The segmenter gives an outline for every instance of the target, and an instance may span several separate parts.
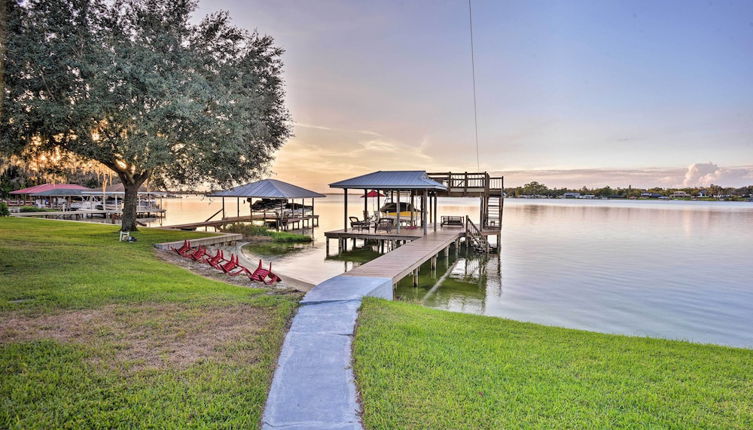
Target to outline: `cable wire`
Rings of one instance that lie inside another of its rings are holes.
[[[478,131],[477,105],[476,86],[475,59],[475,55],[473,35],[473,30],[472,9],[471,0],[468,0],[469,20],[470,40],[471,54],[472,76],[473,96],[474,118],[475,141],[476,149],[477,169],[480,170],[479,146]]]

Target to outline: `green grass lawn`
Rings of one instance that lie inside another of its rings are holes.
[[[414,429],[591,428],[753,428],[753,350],[738,349],[665,340],[609,335],[536,325],[495,318],[438,311],[404,303],[366,299],[361,312],[355,344],[355,370],[364,405],[364,423],[368,429]]]
[[[266,290],[239,287],[203,278],[155,257],[154,243],[204,236],[198,233],[143,229],[135,234],[138,243],[118,243],[118,226],[31,219],[0,218],[0,373],[0,428],[70,428],[93,427],[111,428],[258,427],[272,373],[290,316],[297,305],[298,295],[274,295]]]

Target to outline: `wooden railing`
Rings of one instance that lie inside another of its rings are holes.
[[[503,188],[503,177],[491,177],[487,172],[473,173],[466,172],[460,173],[442,172],[436,173],[428,173],[429,178],[441,183],[446,186],[452,191],[468,191],[469,189],[476,190],[482,189],[487,191],[491,189],[500,190]]]
[[[466,234],[467,238],[471,240],[475,246],[485,252],[489,252],[490,248],[489,242],[487,240],[473,221],[466,215]]]

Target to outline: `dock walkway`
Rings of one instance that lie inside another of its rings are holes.
[[[352,367],[352,345],[358,313],[363,297],[372,296],[392,300],[394,284],[443,250],[447,251],[449,246],[466,233],[464,229],[442,229],[424,236],[410,235],[410,241],[387,253],[346,273],[331,278],[315,286],[303,299],[284,342],[265,408],[263,422],[263,429],[342,429],[361,430],[360,407]]]
[[[464,229],[450,228],[432,232],[408,242],[394,250],[366,263],[359,266],[344,274],[344,276],[358,276],[388,278],[392,279],[393,284],[399,281],[421,265],[447,248],[465,234]]]

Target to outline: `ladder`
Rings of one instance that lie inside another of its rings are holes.
[[[484,218],[482,222],[482,226],[484,229],[501,230],[503,198],[502,193],[498,194],[489,194],[484,197]]]

